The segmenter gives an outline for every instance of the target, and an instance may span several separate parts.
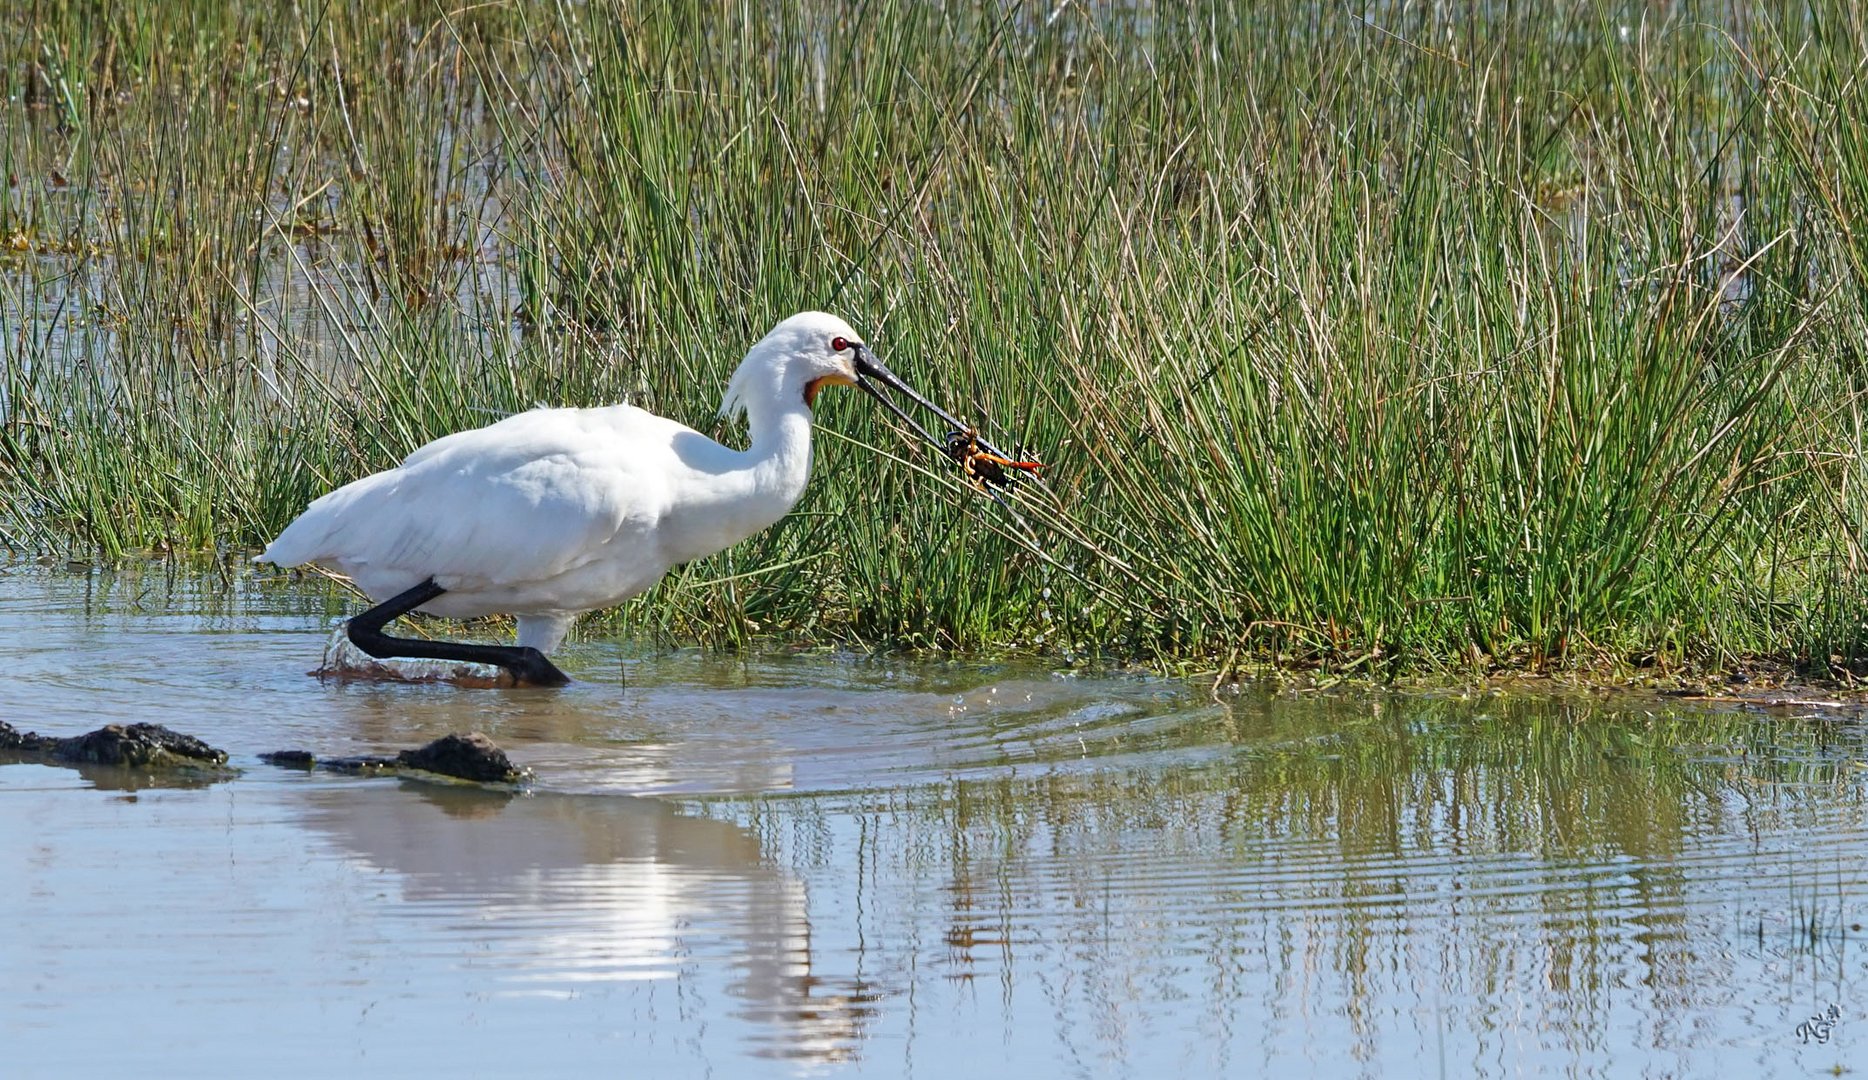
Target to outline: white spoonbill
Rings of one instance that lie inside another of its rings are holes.
[[[316,563],[346,574],[377,604],[347,624],[348,638],[368,655],[469,661],[501,666],[521,685],[559,686],[570,680],[545,656],[556,648],[578,613],[621,603],[647,589],[671,567],[724,549],[778,522],[800,498],[810,474],[812,403],[825,385],[857,385],[938,445],[874,384],[897,390],[956,428],[964,426],[894,377],[841,318],[808,311],[783,320],[751,349],[727,385],[721,414],[746,413],[750,448],[732,450],[673,420],[631,406],[537,409],[436,440],[412,452],[399,466],[359,479],[317,499],[255,559],[283,566]],[[501,613],[517,616],[517,646],[496,646],[391,637],[382,631],[387,622],[414,610],[457,619]]]

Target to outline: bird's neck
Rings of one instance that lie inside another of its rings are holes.
[[[811,434],[812,412],[802,399],[790,404],[769,402],[748,410],[750,442],[746,457],[755,487],[761,494],[782,502],[785,511],[801,496],[809,477],[812,458]]]

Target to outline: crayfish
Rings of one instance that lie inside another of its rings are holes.
[[[1005,470],[1011,469],[1035,473],[1043,466],[1039,461],[1016,461],[985,450],[980,446],[976,428],[957,428],[948,432],[943,448],[948,457],[959,464],[967,477],[978,490],[987,491],[989,486],[1010,490],[1016,478]]]

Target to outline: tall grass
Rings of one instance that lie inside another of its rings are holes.
[[[765,536],[678,572],[630,615],[657,633],[737,643],[764,633],[892,647],[1035,647],[1206,666],[1267,658],[1382,673],[1445,665],[1733,663],[1748,655],[1851,666],[1863,651],[1863,342],[1868,331],[1868,116],[1859,68],[1868,26],[1842,3],[1724,10],[1611,3],[1458,6],[921,4],[855,0],[753,5],[307,4],[286,21],[256,5],[44,2],[1,16],[7,186],[0,195],[4,332],[0,520],[21,547],[89,545],[112,557],[142,549],[256,545],[324,489],[390,463],[428,438],[535,404],[630,400],[714,431],[716,396],[744,347],[789,311],[818,306],[847,314],[912,382],[1052,465],[1007,511],[972,493],[853,394],[821,409],[819,474],[799,511]]]

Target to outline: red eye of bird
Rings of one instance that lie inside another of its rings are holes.
[[[840,352],[848,348],[850,344],[847,339],[841,336],[836,336],[831,340],[830,345],[833,352]]]

